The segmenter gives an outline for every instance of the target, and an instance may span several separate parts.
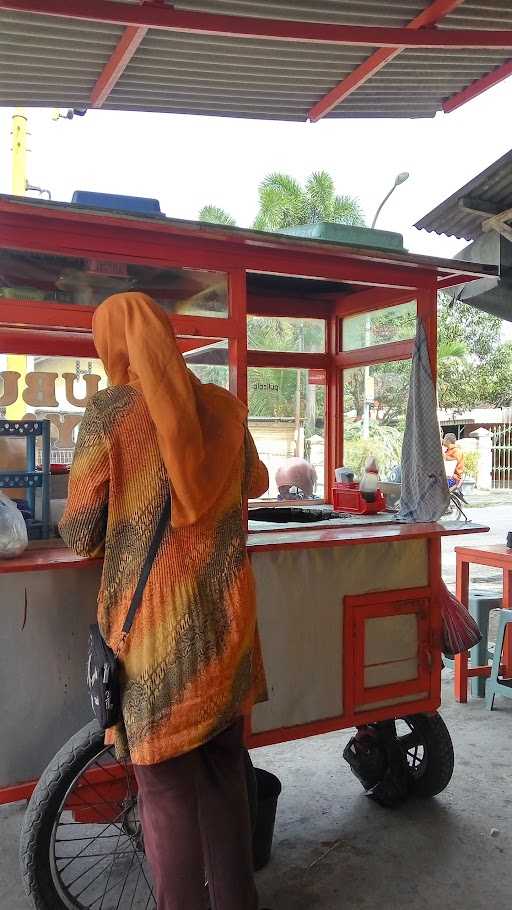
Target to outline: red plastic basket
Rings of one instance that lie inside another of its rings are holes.
[[[364,498],[359,489],[358,482],[344,484],[335,483],[332,490],[333,496],[333,505],[335,511],[351,512],[357,514],[375,514],[386,509],[386,505],[385,498],[380,490],[376,490],[375,499],[371,502],[367,502]]]

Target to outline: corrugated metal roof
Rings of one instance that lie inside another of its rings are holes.
[[[216,114],[296,120],[305,120],[312,104],[330,90],[334,81],[347,74],[367,56],[365,49],[347,48],[341,52],[338,46],[308,46],[298,43],[277,44],[268,40],[237,39],[150,31],[107,101],[104,107],[168,110],[184,113]]]
[[[123,26],[105,26],[101,24],[2,11],[0,15],[0,106],[52,106],[75,107],[87,105],[91,91],[100,73],[112,54],[123,32]]]
[[[232,15],[250,16],[297,21],[329,22],[350,25],[369,25],[399,27],[405,24],[425,8],[426,3],[421,0],[396,0],[384,3],[379,0],[311,0],[258,0],[197,0],[178,0],[174,4],[175,8],[180,9]]]
[[[458,190],[415,224],[415,228],[471,241],[477,239],[482,233],[482,222],[487,215],[469,210],[471,199],[475,206],[480,202],[489,207],[489,215],[504,211],[512,207],[512,150],[511,150]],[[461,201],[465,199],[465,207]]]
[[[209,36],[150,29],[104,105],[106,109],[141,110],[304,121],[313,105],[373,52],[368,48]],[[0,11],[0,105],[86,107],[94,86],[122,34],[122,27],[5,11]],[[512,58],[509,50],[405,50],[329,113],[328,117],[431,117],[442,108],[442,102]],[[175,0],[174,7],[180,10],[355,25],[402,27],[425,9],[429,0],[308,0]],[[512,28],[512,0],[468,0],[440,22],[440,28]]]
[[[405,25],[429,5],[428,0],[357,0],[290,0],[221,0],[175,0],[174,8],[225,14],[262,17],[299,21],[333,22],[339,24],[399,27]],[[509,0],[466,0],[457,9],[442,20],[446,28],[509,28],[512,22],[512,11]]]

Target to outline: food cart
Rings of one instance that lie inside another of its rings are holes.
[[[95,306],[108,294],[125,289],[144,290],[166,308],[190,367],[204,380],[221,382],[249,404],[251,428],[273,478],[276,459],[298,454],[316,463],[317,495],[310,507],[331,504],[335,469],[344,463],[347,450],[365,452],[372,443],[363,426],[380,423],[387,382],[396,383],[411,360],[416,318],[423,320],[435,373],[437,290],[494,272],[490,267],[411,255],[370,230],[364,245],[264,233],[91,208],[2,196],[0,200],[0,330],[2,358],[0,402],[5,420],[51,420],[53,464],[69,464],[84,404],[106,381],[92,343],[91,322]],[[248,545],[257,585],[258,618],[269,688],[269,701],[256,706],[247,723],[247,744],[256,747],[352,727],[369,732],[382,724],[407,757],[411,788],[423,795],[434,795],[449,782],[452,758],[449,736],[435,712],[440,703],[441,649],[441,537],[476,530],[463,523],[401,524],[390,514],[339,516],[309,523],[254,522],[249,511]],[[106,907],[121,888],[133,889],[133,906],[152,906],[137,818],[131,769],[117,763],[91,721],[83,670],[88,624],[94,620],[101,561],[76,557],[56,539],[33,541],[21,557],[0,563],[2,618],[0,669],[5,701],[0,769],[0,802],[29,798],[43,769],[51,762],[25,825],[23,848],[25,882],[39,908]],[[56,523],[66,494],[53,475],[50,521]],[[291,376],[293,412],[282,414],[278,406]],[[279,508],[273,487],[264,506]],[[263,319],[275,329],[269,335],[259,331]],[[363,405],[355,399],[362,382]],[[293,446],[284,444],[292,426]],[[122,859],[132,857],[127,872]]]

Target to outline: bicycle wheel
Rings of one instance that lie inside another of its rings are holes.
[[[94,720],[72,737],[54,757],[42,775],[32,795],[23,822],[20,841],[20,862],[25,891],[37,910],[155,910],[156,904],[145,854],[141,827],[137,811],[137,785],[131,764],[117,761],[113,747],[105,747],[103,734]],[[248,751],[244,756],[250,814],[254,831],[257,815],[257,788],[255,772]]]
[[[117,761],[113,747],[104,747],[104,733],[92,721],[65,744],[50,763],[41,777],[31,798],[22,827],[20,846],[20,860],[25,889],[36,910],[155,910],[156,906],[149,870],[144,853],[142,833],[137,811],[137,787],[131,764]]]

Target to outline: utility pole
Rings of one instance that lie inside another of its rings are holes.
[[[295,457],[303,457],[303,449],[301,443],[301,422],[302,400],[302,369],[298,368],[296,372],[297,376],[295,414]],[[302,353],[304,348],[304,322],[301,320],[299,332],[298,347],[299,353]]]
[[[11,191],[13,195],[24,196],[27,188],[27,153],[28,119],[23,109],[16,109],[12,119],[12,158],[11,181]],[[7,370],[17,373],[23,381],[27,372],[27,354],[17,354],[7,353]],[[21,395],[16,402],[6,408],[6,419],[21,419],[27,410]]]
[[[24,111],[17,108],[12,118],[12,168],[11,191],[14,195],[25,196],[27,185],[27,153],[28,119]]]
[[[362,431],[362,439],[370,439],[370,415],[371,403],[372,385],[369,365],[363,368],[363,408]],[[365,317],[365,335],[364,348],[369,347],[371,342],[371,317],[368,313]]]

